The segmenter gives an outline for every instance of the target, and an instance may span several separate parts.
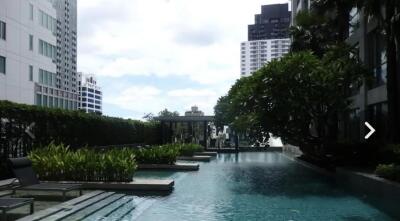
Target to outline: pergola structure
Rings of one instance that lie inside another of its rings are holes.
[[[164,117],[157,117],[156,120],[160,121],[161,125],[161,132],[162,140],[163,144],[168,143],[182,142],[193,143],[197,143],[203,145],[207,150],[211,132],[210,123],[214,122],[214,116],[168,116]]]

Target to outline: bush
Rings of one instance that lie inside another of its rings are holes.
[[[200,152],[204,151],[203,147],[201,145],[195,144],[179,144],[178,146],[180,155],[183,156],[193,156],[195,152]]]
[[[0,133],[4,130],[4,139],[9,141],[13,139],[18,140],[26,135],[24,129],[32,123],[35,123],[33,130],[35,137],[34,146],[45,146],[53,141],[58,144],[64,143],[72,148],[81,147],[86,145],[91,146],[100,146],[144,143],[152,145],[161,143],[160,127],[159,123],[153,122],[145,122],[97,115],[84,113],[80,111],[71,111],[53,108],[48,108],[14,103],[6,101],[0,101],[0,115],[2,119],[7,119],[6,123],[0,123]]]
[[[382,164],[378,165],[375,171],[375,173],[379,176],[387,179],[396,181],[400,181],[400,166],[395,164]]]
[[[147,148],[143,148],[137,149],[134,151],[136,158],[137,162],[140,164],[174,164],[176,161],[176,159],[179,155],[179,148],[175,145],[163,145],[165,146],[160,146]]]
[[[74,151],[70,150],[66,145],[56,145],[52,142],[50,145],[44,148],[35,150],[29,153],[29,157],[33,164],[33,166],[40,179],[50,181],[86,181],[127,182],[132,181],[133,176],[137,166],[135,159],[134,151],[129,149],[113,149],[101,152],[84,148]]]

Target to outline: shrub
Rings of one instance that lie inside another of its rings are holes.
[[[0,131],[4,130],[7,136],[3,139],[10,140],[14,139],[18,140],[25,135],[24,129],[34,122],[33,132],[36,138],[34,141],[34,146],[48,145],[52,141],[58,144],[63,143],[68,145],[72,148],[81,147],[86,145],[93,146],[121,145],[126,144],[146,143],[152,145],[161,143],[160,126],[157,122],[145,122],[134,120],[127,120],[119,118],[95,115],[96,114],[89,114],[78,111],[72,111],[53,108],[48,108],[14,103],[7,101],[0,101],[0,118],[8,120],[6,124],[0,124]]]
[[[60,181],[64,180],[73,181],[105,181],[109,182],[113,181],[118,182],[127,182],[132,180],[135,171],[137,167],[133,150],[127,149],[113,149],[101,152],[84,148],[74,151],[70,150],[66,145],[56,145],[52,142],[49,146],[30,152],[29,157],[32,160],[34,169],[42,180],[55,181]]]
[[[163,145],[165,146],[160,146],[147,148],[143,148],[137,149],[134,151],[136,158],[137,162],[140,164],[174,164],[176,161],[176,159],[179,154],[179,149],[174,145]]]
[[[376,174],[381,177],[392,180],[396,181],[400,181],[400,166],[395,164],[382,164],[378,165],[375,171]]]
[[[195,152],[202,152],[204,150],[202,146],[197,144],[179,144],[178,146],[180,155],[185,156],[193,156]]]

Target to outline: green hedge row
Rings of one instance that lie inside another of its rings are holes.
[[[13,103],[6,101],[0,101],[0,118],[6,119],[13,124],[14,129],[28,126],[32,123],[35,122],[34,133],[36,137],[34,144],[35,146],[46,145],[53,141],[56,143],[63,143],[72,147],[91,146],[100,146],[143,143],[146,144],[157,144],[161,143],[160,127],[158,123],[151,123],[133,120],[129,120],[92,114],[88,114],[78,111],[70,111],[59,109],[54,109]],[[19,136],[18,134],[12,133],[3,133],[8,135]],[[8,126],[3,126],[2,130],[10,130]],[[13,137],[8,137],[5,139],[10,139]]]
[[[134,153],[132,149],[121,148],[104,151],[98,151],[85,148],[79,149],[75,151],[69,149],[67,146],[50,144],[49,146],[30,152],[28,157],[32,161],[34,170],[38,175],[41,180],[52,181],[94,181],[117,182],[127,182],[132,181],[134,173],[137,167]]]
[[[136,157],[137,162],[140,164],[174,164],[178,156],[192,156],[196,152],[204,151],[203,150],[202,146],[195,144],[165,144],[167,145],[149,147],[136,149],[134,152]]]

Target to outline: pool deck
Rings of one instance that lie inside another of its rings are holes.
[[[199,164],[189,163],[178,162],[176,163],[171,165],[169,164],[139,164],[138,167],[139,170],[160,170],[179,171],[198,171],[199,169]]]
[[[82,196],[46,209],[37,212],[33,214],[20,219],[17,221],[28,221],[51,220],[60,220],[68,218],[74,220],[80,220],[90,216],[99,211],[103,209],[109,205],[119,200],[124,200],[128,203],[133,201],[133,198],[124,198],[127,196],[124,194],[119,194],[112,192],[96,191],[91,192]],[[108,213],[110,213],[116,209],[114,208],[110,209],[115,209]],[[119,206],[125,205],[124,203]]]
[[[66,181],[61,183],[82,184],[82,189],[97,190],[113,190],[136,191],[172,191],[174,187],[174,180],[170,179],[135,179],[130,182],[70,182]]]
[[[189,161],[193,161],[208,162],[210,161],[212,157],[210,156],[199,156],[193,155],[195,156],[181,156],[177,157],[177,160]]]

